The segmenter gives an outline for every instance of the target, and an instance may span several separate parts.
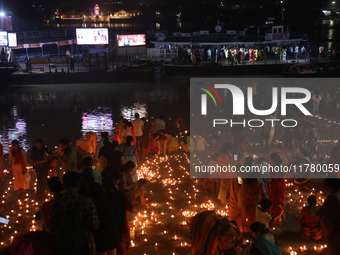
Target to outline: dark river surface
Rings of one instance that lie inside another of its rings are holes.
[[[177,78],[169,77],[161,82],[151,82],[99,84],[55,84],[11,86],[10,91],[0,93],[0,129],[1,141],[4,146],[4,151],[8,153],[8,144],[14,139],[18,139],[25,149],[30,148],[36,138],[42,138],[50,149],[57,145],[60,138],[65,137],[73,139],[75,135],[85,134],[88,130],[99,133],[107,130],[112,136],[114,126],[120,116],[129,117],[135,110],[143,115],[147,112],[148,118],[157,117],[163,114],[169,127],[173,126],[173,118],[180,116],[189,116],[189,78]]]
[[[326,48],[330,49],[334,49],[334,47],[337,51],[337,54],[339,54],[340,46],[340,21],[338,20],[334,20],[328,19],[330,20],[323,20],[314,25],[314,27],[306,30],[306,35],[311,44],[313,44],[318,47],[322,45]]]

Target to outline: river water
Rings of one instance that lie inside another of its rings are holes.
[[[323,45],[326,49],[326,47],[330,49],[337,49],[337,53],[339,53],[340,45],[340,21],[327,20],[323,20],[319,22],[314,26],[315,27],[309,29],[306,31],[307,35],[307,39],[316,46],[320,46]]]
[[[8,145],[14,139],[18,139],[25,149],[29,149],[36,138],[42,138],[50,149],[57,145],[60,138],[65,137],[73,139],[75,135],[80,135],[90,131],[99,132],[108,131],[112,136],[115,123],[121,115],[128,118],[135,110],[142,115],[147,114],[150,119],[163,114],[169,127],[173,126],[173,118],[180,116],[189,116],[189,79],[169,77],[163,81],[130,83],[94,84],[64,84],[12,86],[9,91],[0,93],[0,128],[1,142],[4,146],[4,151],[8,153]]]

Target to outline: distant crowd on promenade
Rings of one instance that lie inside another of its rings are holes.
[[[309,45],[271,45],[262,45],[260,44],[251,46],[247,46],[242,45],[230,47],[226,46],[215,46],[187,45],[170,44],[166,47],[161,44],[160,49],[166,50],[173,54],[173,50],[178,51],[178,58],[174,61],[180,64],[202,64],[202,62],[219,65],[232,65],[250,63],[263,62],[269,60],[274,60],[278,62],[285,62],[289,60],[296,61],[300,59],[307,59],[314,58],[318,60],[335,60],[336,56],[336,49],[329,49],[321,44],[317,49],[313,48]]]

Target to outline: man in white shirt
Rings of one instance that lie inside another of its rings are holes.
[[[156,133],[160,130],[164,130],[165,128],[165,123],[163,115],[162,114],[159,118],[155,118],[153,121],[150,134],[152,135]],[[153,138],[152,141],[152,146],[155,147],[160,147],[158,146],[158,142],[157,140]]]
[[[132,136],[134,139],[135,141],[135,136],[133,132],[132,133],[132,128],[133,126],[131,122],[127,122],[125,126],[121,131],[120,138],[121,144],[126,142],[126,138],[129,136]]]
[[[207,50],[207,60],[210,61],[211,61],[212,52],[210,48]]]
[[[304,57],[305,57],[306,50],[304,46],[302,46],[300,50],[301,56]]]
[[[134,128],[134,132],[136,140],[136,146],[140,156],[142,156],[142,142],[144,126],[144,122],[138,117],[140,117],[138,113],[135,113],[135,120],[131,122]]]
[[[295,55],[295,59],[297,59],[299,55],[299,47],[300,46],[296,45],[294,51]]]
[[[159,118],[155,118],[152,125],[152,131],[151,133],[152,135],[156,133],[160,130],[166,129],[165,128],[165,124],[164,117],[162,114]]]

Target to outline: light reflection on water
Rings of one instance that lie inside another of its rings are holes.
[[[333,39],[334,37],[334,28],[330,28],[328,31],[328,39]],[[330,50],[332,47],[332,42],[328,42],[327,48],[328,47]]]
[[[10,114],[7,118],[4,116],[2,116],[0,126],[0,141],[3,145],[3,147],[4,153],[8,153],[10,149],[10,145],[13,139],[14,140],[18,140],[20,144],[24,149],[28,149],[30,147],[28,146],[26,134],[27,136],[26,124],[25,119],[19,117],[18,109],[16,105],[13,105],[10,110]]]
[[[132,105],[134,106],[122,106],[121,111],[121,116],[130,121],[135,119],[134,118],[135,113],[138,113],[140,118],[147,118],[148,116],[147,112],[147,108],[146,104],[142,104],[138,102],[134,104]]]
[[[311,42],[317,44],[313,46],[318,47],[322,45],[327,49],[332,49],[334,48],[338,50],[340,47],[340,42],[339,44],[340,36],[340,21],[338,20],[333,20],[329,19],[327,20],[322,20],[316,24],[316,27],[312,27],[308,29],[310,30],[308,33],[308,39],[312,41]]]
[[[114,130],[115,126],[113,121],[112,112],[111,108],[99,106],[98,108],[92,111],[88,111],[82,114],[82,129],[81,131],[84,138],[87,132],[93,132],[97,134],[97,137],[100,137],[101,132],[108,132],[110,137],[114,137]],[[147,117],[146,104],[141,104],[138,102],[130,106],[122,106],[121,111],[121,116],[130,121],[134,120],[135,113],[138,113],[140,116],[140,118]]]
[[[26,123],[24,119],[14,119],[15,122],[9,123],[5,123],[4,121],[0,127],[1,131],[0,135],[0,139],[3,146],[4,153],[8,153],[10,149],[10,145],[13,140],[18,140],[20,144],[20,146],[24,148],[25,150],[29,149],[29,145],[27,141],[27,136]]]
[[[83,113],[82,120],[82,134],[85,138],[85,134],[90,131],[95,132],[99,138],[101,132],[108,132],[111,138],[112,136],[113,138],[113,123],[111,109],[106,107],[97,107],[99,108],[94,111],[90,111],[85,113]]]

